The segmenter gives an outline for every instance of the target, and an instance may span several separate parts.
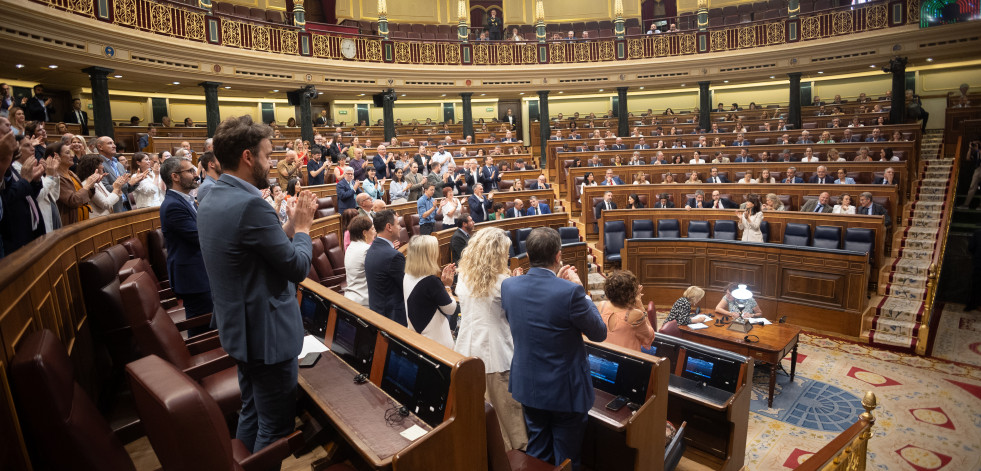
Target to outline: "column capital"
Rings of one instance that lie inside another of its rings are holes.
[[[472,97],[473,93],[474,92],[463,92],[459,93],[459,95],[464,98],[468,98]]]
[[[793,79],[800,80],[802,73],[800,72],[791,72],[787,74],[793,81]]]
[[[711,81],[699,81],[697,82],[700,87],[708,87],[711,83]]]
[[[629,89],[629,87],[625,86],[621,87],[617,87],[617,89],[618,93],[626,93]]]
[[[220,86],[223,84],[219,82],[207,81],[205,81],[198,84],[198,85],[205,88],[206,89],[218,89],[216,88]]]
[[[548,90],[539,90],[541,91],[537,91],[537,93],[540,97],[544,97],[548,95],[551,92]]]
[[[100,76],[100,75],[104,77],[114,72],[114,69],[107,68],[98,66],[94,66],[83,69],[82,68],[82,72],[86,73],[92,76]]]

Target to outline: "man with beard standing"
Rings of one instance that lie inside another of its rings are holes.
[[[163,202],[160,207],[160,219],[167,250],[167,267],[170,283],[177,297],[181,299],[188,319],[213,312],[213,305],[209,280],[205,268],[198,236],[197,215],[194,199],[189,193],[198,186],[196,179],[196,170],[189,158],[177,158],[173,157],[163,162],[160,169],[160,176],[167,188]],[[190,328],[189,335],[196,335],[208,331],[207,325]]]
[[[228,118],[221,123],[214,137],[215,154],[224,172],[199,208],[198,226],[201,248],[211,287],[214,304],[214,314],[222,347],[237,361],[242,404],[236,436],[250,452],[256,452],[294,431],[298,365],[297,358],[302,348],[303,328],[296,296],[296,284],[306,278],[311,266],[312,244],[309,231],[317,205],[315,195],[303,190],[288,205],[288,222],[281,227],[276,211],[261,197],[260,190],[268,187],[272,130],[268,125],[253,122],[250,116]]]

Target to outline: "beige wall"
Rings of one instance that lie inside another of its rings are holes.
[[[691,110],[698,105],[698,90],[696,88],[690,91],[681,91],[661,93],[633,94],[628,94],[628,111],[638,115],[646,112],[648,108],[660,112],[669,107],[676,111],[687,110]]]
[[[456,0],[387,0],[387,19],[392,22],[405,23],[436,24],[454,24],[458,22]],[[370,21],[376,21],[378,17],[377,6],[377,0],[337,0],[335,10],[338,19],[350,19]]]
[[[612,20],[614,15],[614,0],[544,0],[543,5],[546,23],[599,21],[604,20]],[[503,7],[505,24],[534,24],[535,0],[503,0]],[[623,4],[625,17],[640,17],[640,0],[625,0]]]

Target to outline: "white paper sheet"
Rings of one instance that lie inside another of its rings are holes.
[[[318,353],[327,351],[330,349],[318,339],[312,335],[306,335],[303,340],[303,345],[300,353],[297,359],[301,359],[309,353]]]
[[[701,323],[691,323],[693,324],[688,324],[688,327],[692,329],[692,330],[696,330],[708,328],[707,324]]]
[[[427,431],[417,425],[413,425],[399,434],[411,441],[414,441],[419,438],[425,435]]]
[[[768,320],[768,319],[762,317],[759,317],[755,318],[751,318],[747,319],[749,323],[754,324],[770,325],[773,323]]]

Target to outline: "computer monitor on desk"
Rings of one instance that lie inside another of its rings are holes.
[[[593,387],[616,396],[624,396],[631,402],[635,404],[643,404],[647,397],[647,390],[650,380],[652,368],[652,364],[639,359],[620,354],[594,345],[586,345],[588,355]]]
[[[433,360],[423,353],[403,343],[385,332],[381,333],[388,341],[388,350],[382,380],[380,386],[389,395],[429,425],[436,427],[444,420],[450,383],[450,367]]]
[[[329,346],[335,354],[359,372],[367,376],[370,374],[378,332],[377,328],[365,322],[360,318],[343,308],[335,305],[336,318],[332,341]]]
[[[687,349],[681,375],[681,376],[694,381],[705,383],[719,389],[729,392],[734,393],[738,387],[739,376],[741,365],[737,362],[708,353]]]
[[[300,286],[300,310],[304,328],[308,334],[312,335],[321,340],[325,339],[326,331],[330,313],[331,303],[308,288]]]

